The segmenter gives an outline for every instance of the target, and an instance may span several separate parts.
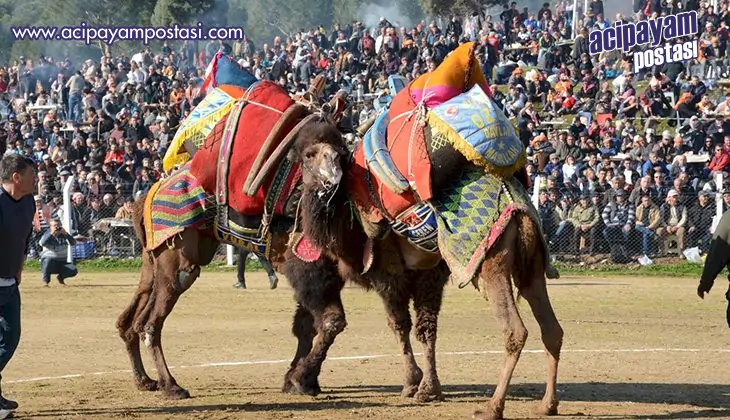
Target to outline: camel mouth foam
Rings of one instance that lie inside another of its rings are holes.
[[[616,21],[614,26],[603,29],[595,29],[589,35],[589,51],[591,55],[617,50],[621,50],[625,53],[633,51],[634,72],[657,65],[693,59],[698,57],[698,43],[696,39],[672,43],[665,43],[670,40],[684,38],[698,33],[698,26],[697,11],[693,11],[679,13],[636,22],[628,22]],[[646,46],[640,50],[636,47]]]

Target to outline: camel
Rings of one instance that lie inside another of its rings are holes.
[[[362,254],[366,236],[363,227],[368,222],[353,223],[344,180],[333,193],[312,178],[305,178],[301,206],[302,232],[323,251],[322,258],[312,263],[305,263],[295,258],[287,258],[281,269],[300,297],[302,290],[320,295],[317,307],[298,307],[294,323],[294,333],[299,341],[296,355],[288,373],[284,390],[294,387],[300,392],[315,396],[319,391],[317,377],[328,348],[346,325],[340,292],[346,279],[381,292],[388,309],[391,327],[399,337],[404,355],[406,385],[417,383],[422,374],[415,362],[407,339],[411,326],[402,292],[388,295],[388,288],[402,287],[403,283],[392,280],[403,276],[416,310],[416,336],[426,347],[426,358],[429,365],[417,392],[423,401],[442,397],[435,367],[435,338],[442,286],[450,270],[441,256],[419,250],[401,237],[391,233],[386,240],[377,241],[375,263],[366,276],[360,274],[363,270]],[[527,301],[540,327],[542,340],[548,357],[546,391],[535,411],[542,415],[556,415],[558,406],[556,390],[558,365],[563,338],[563,332],[549,300],[546,284],[546,269],[551,270],[541,230],[536,221],[524,213],[519,213],[511,219],[499,240],[488,253],[472,283],[491,304],[493,313],[501,325],[507,355],[496,389],[487,408],[474,412],[474,417],[480,419],[502,419],[508,387],[528,334],[517,308],[513,292]],[[434,190],[442,189],[468,165],[465,159],[451,147],[444,147],[431,157],[439,162],[432,171]]]
[[[423,402],[442,398],[435,366],[436,321],[448,273],[443,265],[422,274],[403,270],[396,260],[389,272],[370,277],[370,282],[349,273],[341,276],[334,261],[329,259],[310,264],[292,256],[289,246],[290,224],[285,221],[278,227],[275,219],[272,225],[272,254],[270,260],[277,272],[286,258],[292,260],[289,270],[299,268],[299,276],[288,278],[294,287],[297,306],[292,333],[300,340],[291,370],[286,375],[283,390],[314,395],[321,392],[316,378],[332,337],[344,329],[345,321],[338,295],[346,279],[358,280],[363,287],[376,289],[383,298],[389,318],[389,324],[397,333],[406,361],[403,395]],[[144,391],[162,391],[167,398],[180,399],[191,397],[189,391],[181,387],[169,371],[162,348],[161,335],[164,323],[182,294],[192,286],[204,267],[212,261],[219,243],[210,232],[187,228],[169,240],[168,245],[144,252],[139,285],[129,305],[118,318],[116,328],[125,345],[132,367],[134,381],[137,388]],[[303,164],[303,178],[307,183],[320,185],[325,192],[337,191],[345,162],[344,141],[334,121],[324,118],[305,125],[297,135],[288,157]],[[409,338],[411,322],[408,306],[410,299],[415,301],[417,338],[426,344],[429,366],[425,376],[415,361]],[[146,249],[144,195],[134,204],[133,221],[136,235]],[[144,342],[154,361],[158,374],[158,380],[151,379],[145,370],[140,354],[140,341]],[[330,310],[342,314],[343,318],[324,317]],[[333,297],[337,297],[339,307],[329,307]],[[315,371],[301,366],[317,366]],[[303,356],[312,353],[311,357],[301,360]],[[403,282],[394,280],[402,276]]]

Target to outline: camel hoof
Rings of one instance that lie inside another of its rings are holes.
[[[307,384],[299,381],[292,377],[289,381],[290,385],[286,392],[303,395],[307,395],[313,397],[315,397],[321,393],[321,389],[318,383],[316,382],[313,384]],[[286,388],[287,384],[283,387]]]
[[[415,400],[420,403],[427,403],[435,401],[444,401],[444,396],[440,391],[436,392],[430,391],[418,391],[414,396]]]
[[[164,390],[164,396],[169,399],[176,400],[186,399],[190,398],[190,393],[178,385],[176,385],[171,387]]]
[[[159,388],[158,382],[149,378],[148,378],[137,381],[136,382],[136,386],[139,391],[157,391]]]
[[[558,407],[557,403],[552,404],[548,404],[543,402],[541,402],[532,409],[533,413],[540,416],[553,416],[558,415]]]
[[[475,411],[472,418],[479,420],[503,420],[502,414],[498,413],[491,407],[485,411],[479,410]]]
[[[401,393],[402,398],[411,398],[415,396],[417,394],[418,390],[418,385],[405,385]]]

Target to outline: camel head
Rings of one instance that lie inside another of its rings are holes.
[[[316,193],[320,198],[333,195],[343,178],[344,166],[346,162],[347,151],[344,140],[334,121],[329,116],[322,116],[314,119],[301,128],[289,152],[288,159],[293,162],[301,162],[302,172],[302,181],[306,190]]]

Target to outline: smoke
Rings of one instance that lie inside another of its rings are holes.
[[[393,26],[397,27],[404,26],[408,28],[415,26],[418,22],[415,21],[400,9],[396,3],[391,3],[387,5],[382,5],[376,3],[366,4],[361,6],[358,12],[359,19],[360,19],[366,28],[377,28],[381,17],[385,17]]]

